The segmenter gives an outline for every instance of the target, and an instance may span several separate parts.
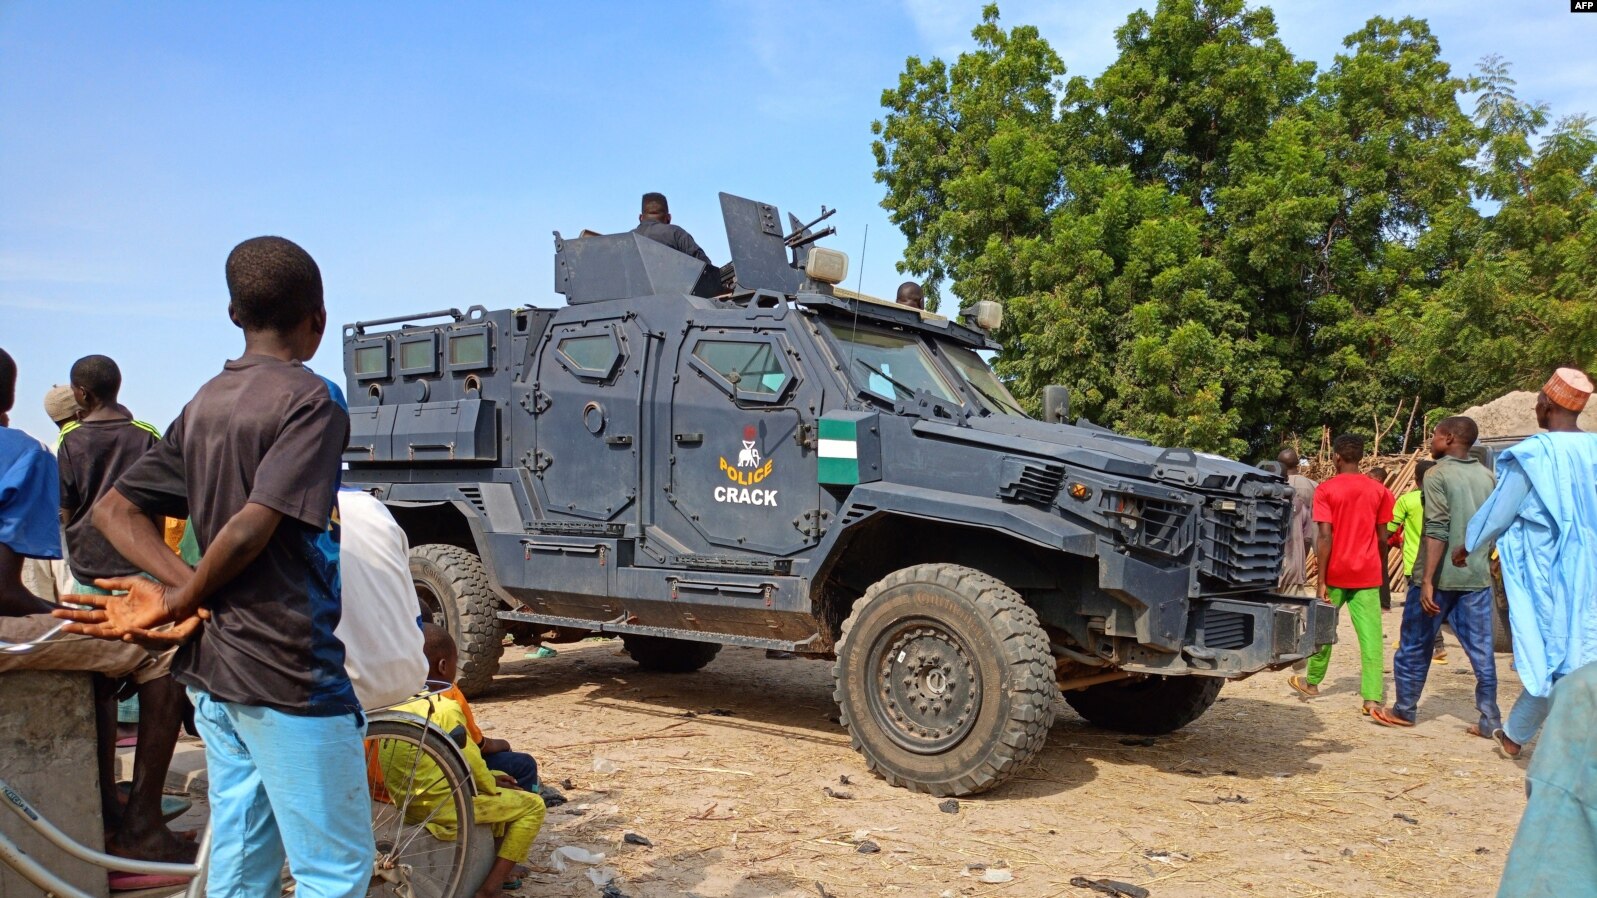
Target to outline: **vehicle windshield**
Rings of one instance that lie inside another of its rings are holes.
[[[993,413],[1017,417],[1028,417],[1011,394],[986,363],[977,353],[967,348],[939,341],[939,348],[948,358],[965,381],[980,398],[981,404]]]
[[[890,401],[912,399],[917,390],[923,390],[940,400],[957,405],[962,404],[958,394],[939,374],[928,352],[916,337],[827,321],[825,325],[837,341],[851,380],[868,392]]]

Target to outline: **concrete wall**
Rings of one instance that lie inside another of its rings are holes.
[[[49,820],[78,842],[102,850],[104,837],[97,779],[95,729],[90,674],[17,670],[0,674],[0,775]],[[75,886],[101,898],[108,895],[106,871],[70,858],[47,842],[10,811],[0,809],[0,830],[36,859]],[[0,862],[0,898],[40,898],[44,893]]]

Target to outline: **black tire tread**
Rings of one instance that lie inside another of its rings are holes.
[[[503,649],[504,625],[497,615],[503,604],[492,588],[482,561],[476,554],[466,549],[446,544],[428,544],[411,548],[411,557],[424,559],[441,572],[455,597],[457,630],[453,632],[459,652],[457,686],[470,698],[489,687],[498,670]]]
[[[722,647],[719,643],[712,643],[635,634],[623,634],[621,638],[626,651],[641,668],[650,671],[668,673],[688,673],[698,671],[710,663],[718,654]]]
[[[893,785],[935,795],[972,795],[992,789],[1016,773],[1043,748],[1053,722],[1058,692],[1049,642],[1034,609],[1026,605],[1019,594],[994,577],[970,568],[944,562],[901,568],[873,584],[855,604],[842,626],[834,669],[834,698],[840,710],[840,721],[849,734],[852,747],[864,757],[870,770]],[[1005,662],[1016,675],[1010,714],[998,739],[1004,749],[996,750],[978,770],[949,781],[929,783],[907,780],[888,771],[874,759],[851,721],[842,683],[844,649],[862,611],[882,592],[915,582],[933,582],[966,597],[987,616],[989,624],[1003,648]]]
[[[1129,690],[1124,684],[1112,682],[1064,693],[1065,702],[1089,723],[1106,729],[1139,735],[1165,735],[1192,723],[1213,705],[1225,681],[1218,677],[1182,676],[1178,677],[1154,677],[1142,684],[1132,684]]]

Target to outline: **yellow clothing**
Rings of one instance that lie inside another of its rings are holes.
[[[493,772],[489,770],[475,741],[468,739],[463,751],[477,792],[472,801],[475,822],[493,824],[495,836],[503,838],[497,856],[518,863],[524,861],[545,817],[545,806],[539,794],[499,787]],[[431,835],[449,842],[457,838],[459,823],[451,803],[448,784],[434,762],[424,756],[416,763],[414,746],[395,740],[385,740],[375,753],[389,795],[409,782],[411,795],[406,814],[407,825],[424,821]],[[423,696],[394,709],[428,717],[438,726],[446,733],[466,725],[467,718],[461,704],[443,695]]]

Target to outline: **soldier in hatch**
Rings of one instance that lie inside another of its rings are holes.
[[[707,255],[686,230],[671,223],[671,218],[666,197],[657,191],[643,194],[639,222],[634,232],[696,258],[708,265],[710,261]]]
[[[896,303],[920,310],[924,310],[924,291],[920,284],[912,281],[907,281],[899,286],[896,296]]]

